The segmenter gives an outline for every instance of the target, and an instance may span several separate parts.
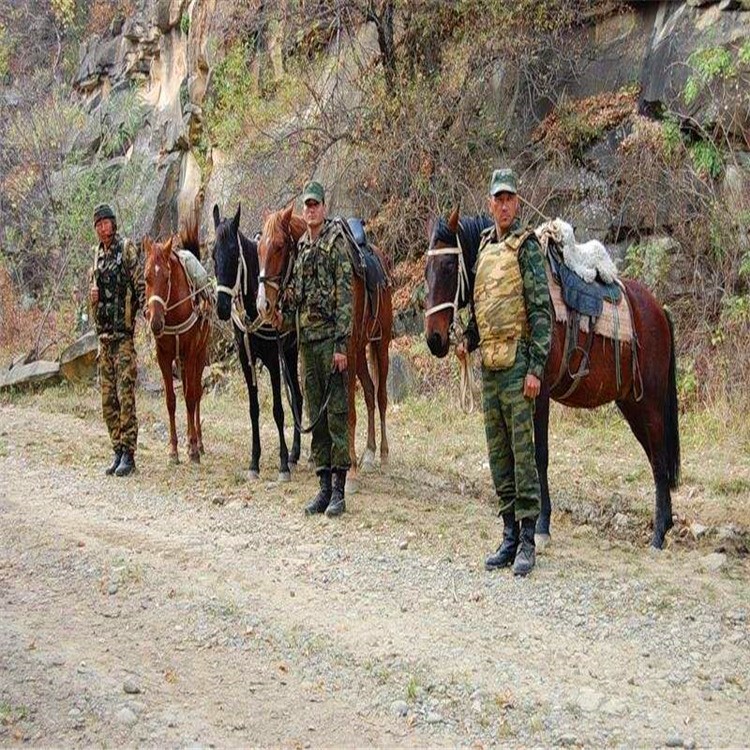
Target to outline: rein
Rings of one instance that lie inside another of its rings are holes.
[[[429,308],[424,314],[425,318],[442,310],[450,309],[454,312],[449,330],[449,341],[455,347],[463,338],[458,315],[461,299],[467,295],[470,287],[469,276],[459,239],[457,247],[432,248],[427,251],[427,257],[450,255],[457,255],[458,267],[456,292],[453,301],[443,302]],[[474,396],[475,380],[468,354],[464,357],[459,359],[460,385],[460,403],[462,411],[466,413],[472,413],[476,407]]]

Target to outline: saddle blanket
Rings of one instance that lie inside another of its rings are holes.
[[[623,290],[618,302],[614,304],[604,300],[602,314],[597,318],[594,328],[594,333],[608,338],[615,339],[622,343],[631,343],[633,338],[633,325],[630,310]],[[561,287],[553,277],[549,262],[545,257],[545,269],[547,273],[549,291],[555,313],[556,322],[568,323],[569,312],[563,300]],[[590,317],[581,315],[579,327],[582,332],[589,333]]]

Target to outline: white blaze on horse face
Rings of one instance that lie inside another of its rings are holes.
[[[158,264],[156,264],[155,267],[155,273],[157,274],[161,273],[161,266]]]
[[[265,314],[267,311],[267,301],[265,287],[265,283],[260,281],[256,301],[256,306],[259,314]],[[265,267],[261,267],[260,272],[262,278],[265,274]]]

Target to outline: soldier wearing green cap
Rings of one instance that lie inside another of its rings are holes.
[[[309,515],[324,513],[331,518],[345,512],[345,484],[350,462],[348,442],[348,376],[348,357],[347,344],[352,332],[353,306],[353,271],[347,241],[339,222],[327,219],[324,187],[317,180],[305,184],[302,194],[303,216],[308,229],[300,239],[291,278],[284,297],[282,314],[277,317],[277,325],[286,329],[296,326],[303,368],[308,415],[311,421],[321,415],[312,432],[311,451],[321,489],[304,510]],[[327,407],[323,408],[329,380],[330,396]]]
[[[462,357],[479,346],[482,354],[483,408],[490,467],[504,525],[503,540],[496,552],[484,561],[487,570],[513,566],[514,575],[527,575],[535,565],[535,524],[540,511],[541,493],[535,458],[533,416],[535,399],[538,395],[551,341],[551,308],[543,255],[533,230],[522,227],[519,218],[518,180],[512,169],[496,169],[490,179],[488,207],[495,224],[483,232],[475,268],[475,283],[471,318],[464,342],[457,347],[457,356]]]
[[[126,476],[134,472],[138,427],[135,402],[136,356],[133,339],[136,311],[145,307],[145,282],[136,246],[132,241],[118,233],[115,213],[109,205],[101,203],[93,210],[94,225],[99,241],[93,250],[94,261],[91,271],[91,283],[89,296],[99,342],[98,363],[103,415],[108,429],[113,452],[113,460],[104,472],[108,475]]]

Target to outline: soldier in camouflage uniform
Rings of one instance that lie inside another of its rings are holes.
[[[133,242],[117,233],[116,217],[110,206],[101,203],[94,209],[94,224],[100,243],[93,249],[94,257],[89,296],[99,342],[98,362],[103,414],[109,433],[114,454],[112,462],[105,471],[106,475],[126,476],[134,471],[138,428],[135,403],[136,357],[133,339],[136,311],[145,307],[145,282],[136,247]]]
[[[460,357],[480,345],[482,354],[483,408],[491,474],[500,503],[504,527],[503,540],[497,551],[484,562],[487,570],[511,566],[515,575],[527,575],[535,565],[535,523],[540,511],[541,491],[535,458],[533,416],[535,399],[538,395],[551,341],[551,308],[543,255],[534,233],[522,227],[517,217],[519,206],[516,175],[509,168],[494,171],[490,184],[489,209],[496,224],[483,232],[475,269],[474,303],[466,340],[456,351]]]
[[[307,515],[323,513],[330,517],[338,516],[345,511],[345,482],[350,463],[348,440],[348,401],[347,344],[352,332],[353,304],[353,271],[346,238],[339,223],[326,218],[325,192],[321,184],[313,181],[305,186],[302,197],[307,231],[300,239],[291,279],[283,300],[283,314],[277,321],[282,328],[297,327],[309,419],[318,421],[312,432],[311,450],[321,489],[305,508]],[[321,412],[330,379],[330,396],[327,407]]]

